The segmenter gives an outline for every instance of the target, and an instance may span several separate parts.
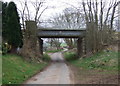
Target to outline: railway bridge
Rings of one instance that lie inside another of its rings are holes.
[[[54,29],[50,28],[52,29],[48,28],[50,29],[44,28],[38,28],[35,22],[33,21],[27,21],[26,23],[26,27],[29,33],[31,33],[32,37],[37,37],[39,40],[39,49],[42,56],[43,52],[43,42],[42,38],[77,38],[78,39],[77,42],[77,52],[79,56],[81,56],[83,49],[82,45],[83,41],[84,36],[85,38],[85,32],[87,31],[83,30],[78,30],[64,29]]]

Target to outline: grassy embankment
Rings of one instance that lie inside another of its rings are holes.
[[[64,53],[64,55],[65,59],[71,63],[73,65],[77,67],[80,67],[84,69],[93,69],[108,70],[118,70],[118,53],[120,56],[120,53],[112,51],[108,52],[102,51],[103,52],[99,52],[90,57],[77,59],[75,61],[74,58],[76,57],[75,53]]]
[[[38,72],[46,66],[49,64],[46,62],[37,63],[33,62],[28,62],[22,59],[22,57],[15,55],[9,54],[7,54],[2,57],[3,69],[3,76],[2,83],[5,84],[20,84],[22,83],[29,78]],[[43,60],[47,61],[48,61],[48,57],[49,59],[48,55],[44,55],[43,59],[44,58],[47,57],[47,60],[45,59]]]
[[[111,52],[107,52],[101,51],[103,52],[99,52],[89,57],[76,59],[72,59],[76,57],[75,54],[76,53],[64,53],[64,56],[70,64],[71,69],[75,71],[73,71],[75,77],[74,80],[75,78],[75,83],[78,84],[117,84],[118,82],[118,52],[110,51]],[[120,53],[119,54],[120,56]]]

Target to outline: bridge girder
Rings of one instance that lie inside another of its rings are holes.
[[[38,30],[37,32],[37,36],[40,38],[75,38],[84,37],[85,35],[85,30],[62,30],[58,29],[60,30]]]

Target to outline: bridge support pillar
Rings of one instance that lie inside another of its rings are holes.
[[[83,43],[82,38],[78,38],[77,43],[77,54],[80,58],[82,56],[83,52],[82,41]]]
[[[43,41],[40,37],[39,39],[39,50],[41,55],[43,55]]]
[[[35,60],[37,61],[40,60],[41,55],[39,53],[39,47],[37,46],[38,42],[37,33],[37,23],[34,21],[26,21],[26,29],[24,33],[23,40],[23,46],[20,53],[21,53],[22,56],[26,58],[24,59]]]

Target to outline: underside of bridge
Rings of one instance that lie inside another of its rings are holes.
[[[83,43],[83,39],[85,35],[85,30],[68,30],[64,29],[66,30],[61,29],[63,30],[59,29],[38,29],[37,31],[37,35],[39,39],[40,51],[41,54],[43,54],[43,40],[40,38],[78,38],[77,43],[77,50],[78,56],[81,56],[82,54],[83,49],[82,45]]]

